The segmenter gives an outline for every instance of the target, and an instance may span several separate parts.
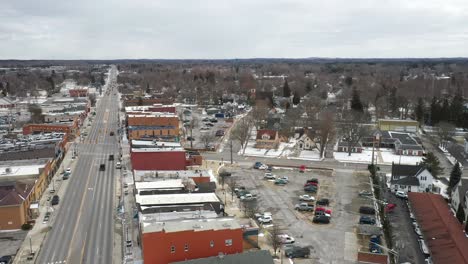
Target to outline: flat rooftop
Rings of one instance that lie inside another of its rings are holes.
[[[183,178],[204,177],[210,177],[210,181],[215,182],[217,181],[213,174],[212,170],[187,170],[167,171],[145,170],[133,170],[135,181],[153,181],[158,178],[174,179]]]
[[[150,223],[142,223],[142,233],[160,232],[164,231],[166,233],[178,232],[185,231],[189,231],[193,230],[195,232],[211,230],[229,230],[242,229],[236,219],[232,218],[225,217],[223,218],[210,218],[198,219],[176,220],[162,222]]]
[[[154,148],[133,148],[132,147],[131,152],[184,152],[185,154],[185,149],[184,149],[181,147],[176,147],[172,148],[160,148],[162,149]]]
[[[40,171],[40,169],[44,168],[46,164],[41,164],[39,165],[33,165],[13,166],[4,166],[0,167],[0,178],[4,177],[19,176],[39,175]]]
[[[154,117],[175,117],[179,118],[178,117],[176,114],[168,113],[153,112],[149,112],[147,113],[129,114],[127,114],[127,117],[130,118],[147,117],[149,118]]]
[[[167,180],[161,179],[163,180],[159,180],[148,182],[135,182],[135,187],[137,190],[154,189],[171,189],[184,188],[183,179],[165,179]]]
[[[420,227],[425,241],[429,248],[433,263],[455,263],[459,264],[468,263],[468,239],[464,233],[461,225],[455,217],[442,196],[437,194],[408,192],[408,196],[411,208]]]
[[[180,143],[181,142],[168,142],[162,141],[144,140],[131,140],[131,143],[132,147],[145,147],[149,148],[152,147],[159,148],[182,147]]]
[[[401,143],[405,145],[419,145],[417,141],[408,133],[395,132],[389,131],[390,136],[399,140],[400,140]]]
[[[145,224],[152,224],[160,222],[175,220],[198,219],[205,218],[216,218],[217,216],[216,212],[212,211],[204,210],[196,210],[194,211],[187,211],[171,212],[155,213],[145,214],[139,213],[140,223]]]
[[[188,204],[192,204],[211,203],[220,202],[219,198],[217,197],[215,193],[186,193],[182,194],[171,194],[149,195],[136,195],[136,203],[142,206],[146,206],[155,205],[153,206],[162,205],[167,205]]]

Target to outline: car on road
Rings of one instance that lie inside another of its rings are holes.
[[[422,234],[420,229],[419,226],[415,226],[414,230],[416,234],[420,237],[422,237]]]
[[[112,130],[110,133],[110,136],[114,136],[114,132]]]
[[[116,169],[121,169],[121,162],[117,162],[116,165]]]
[[[315,186],[309,185],[311,186],[305,186],[304,189],[305,192],[314,193],[316,193],[318,188]]]
[[[373,207],[365,206],[361,206],[359,209],[359,213],[364,214],[374,215],[375,213],[375,209]]]
[[[101,171],[105,171],[105,164],[100,164],[99,170]]]
[[[305,195],[300,195],[299,198],[300,201],[315,201],[315,197],[312,196],[307,194],[303,194]]]
[[[271,180],[275,180],[276,178],[276,176],[271,173],[267,172],[269,173],[265,173],[264,178],[265,179]]]
[[[259,223],[264,224],[270,224],[274,221],[273,220],[271,215],[265,215],[259,218],[258,219]]]
[[[328,217],[324,215],[317,215],[313,217],[312,222],[315,223],[321,223],[326,224],[330,223],[330,217]]]
[[[50,219],[50,215],[51,213],[50,212],[46,212],[43,219],[43,224],[46,224],[49,220]]]
[[[289,182],[287,180],[281,179],[276,179],[274,183],[276,185],[285,185]]]
[[[190,141],[195,141],[195,138],[193,137],[189,137],[191,136],[187,137],[187,140]]]
[[[114,159],[114,155],[112,154],[108,156],[110,157],[108,159],[109,161],[113,161]]]
[[[282,245],[283,244],[292,244],[296,241],[295,240],[292,236],[285,234],[281,234],[277,236],[280,240]]]
[[[396,192],[395,193],[395,194],[398,198],[407,199],[408,197],[407,193],[406,193],[402,191],[398,191]]]
[[[294,247],[290,247],[285,250],[285,256],[289,258],[308,258],[310,254],[310,249],[306,247],[292,246]]]
[[[309,204],[304,202],[302,203],[296,204],[295,206],[295,210],[302,211],[310,211],[310,212],[314,210],[314,207],[309,205]]]
[[[59,197],[58,195],[54,195],[52,198],[51,203],[52,207],[54,205],[58,205],[59,203]]]
[[[72,170],[71,172],[71,168],[67,168],[65,171],[65,174],[71,174]]]
[[[330,199],[323,198],[316,201],[317,205],[325,206],[329,206],[330,201],[328,200]]]
[[[367,216],[361,216],[359,220],[359,224],[374,225],[375,225],[376,222],[374,218]]]

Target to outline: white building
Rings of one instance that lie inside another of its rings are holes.
[[[427,169],[420,165],[402,165],[392,164],[392,170],[390,183],[392,192],[401,191],[406,192],[431,192],[433,187],[433,181],[434,179],[430,172]]]
[[[462,206],[465,212],[465,216],[467,216],[468,214],[468,179],[461,179],[457,185],[453,188],[452,192],[451,207],[456,213],[458,209],[460,204],[462,204]]]

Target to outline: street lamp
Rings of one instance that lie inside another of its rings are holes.
[[[372,165],[374,165],[374,156],[375,142],[377,141],[379,144],[380,147],[380,140],[381,132],[378,130],[376,130],[373,134],[373,140],[372,157]]]

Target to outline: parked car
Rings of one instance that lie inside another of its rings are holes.
[[[260,162],[256,162],[254,165],[254,169],[262,169],[264,170],[268,168],[268,166]]]
[[[289,248],[285,250],[285,256],[289,258],[308,258],[310,254],[310,249],[306,247],[292,246],[294,247],[289,247]]]
[[[304,186],[304,191],[307,192],[316,193],[317,191],[317,187],[315,186],[306,186],[305,188]]]
[[[216,130],[215,136],[222,137],[220,136],[224,136],[224,134],[225,134],[223,130],[218,130],[217,132]]]
[[[329,206],[329,199],[323,198],[321,200],[320,198],[317,202],[316,201],[317,205],[325,206]]]
[[[312,182],[308,182],[304,184],[304,187],[309,186],[313,186],[318,187],[318,183]]]
[[[210,118],[210,120],[209,121],[213,123],[217,123],[218,122],[217,118]]]
[[[244,191],[247,189],[243,186],[238,186],[240,187],[236,187],[234,190],[234,194],[235,192],[236,194],[240,191],[243,190]]]
[[[285,185],[289,182],[283,179],[276,179],[275,181],[275,185]]]
[[[204,131],[209,130],[210,130],[210,127],[201,127],[200,130],[206,130]]]
[[[278,235],[278,237],[280,240],[282,244],[292,244],[296,241],[295,240],[293,237],[286,234],[282,234]]]
[[[264,177],[265,179],[274,180],[276,179],[276,176],[271,173],[267,172],[269,173],[265,173]]]
[[[326,224],[330,223],[330,217],[328,217],[324,215],[316,215],[315,217],[314,215],[312,222],[315,223],[321,223]]]
[[[359,196],[366,197],[373,196],[372,192],[364,190],[362,190],[359,192]]]
[[[315,201],[315,197],[312,196],[307,194],[306,194],[299,196],[299,200],[302,201]]]
[[[66,174],[70,175],[72,171],[71,172],[71,168],[67,168],[65,171],[65,175]]]
[[[302,211],[313,211],[314,207],[309,205],[309,204],[304,202],[302,203],[296,204],[295,206],[295,210]]]
[[[374,215],[375,213],[375,209],[373,207],[365,206],[361,206],[359,209],[359,213],[364,214]]]
[[[289,178],[286,176],[284,176],[280,178],[278,178],[287,182],[289,182]]]
[[[306,181],[307,183],[312,182],[317,183],[318,185],[319,182],[317,178],[313,178],[311,179],[310,179]]]
[[[317,216],[325,216],[330,218],[331,216],[332,215],[324,211],[315,211],[314,215]]]
[[[273,220],[271,215],[265,215],[263,216],[258,219],[259,223],[264,224],[271,224]]]
[[[375,219],[371,217],[367,216],[361,216],[359,220],[359,224],[375,225]]]
[[[112,130],[110,133],[110,136],[114,136],[114,132]]]
[[[249,191],[245,190],[240,190],[240,191],[236,193],[237,198],[241,198],[242,196],[246,196],[245,195],[250,193]]]
[[[204,122],[208,122],[211,120],[207,117],[206,117],[201,120]]]
[[[402,191],[397,191],[395,194],[398,198],[407,199],[408,197],[407,193],[406,193]]]
[[[242,200],[245,201],[255,200],[257,198],[256,195],[250,193],[247,193],[239,198]]]
[[[121,162],[117,162],[116,165],[116,169],[121,169]]]
[[[213,127],[215,125],[213,124],[208,122],[204,124],[206,125],[205,126],[209,127]]]
[[[59,197],[58,195],[54,195],[52,198],[51,203],[52,207],[54,205],[58,205],[59,203]]]
[[[414,230],[419,237],[422,237],[422,234],[420,229],[419,226],[415,226]]]
[[[187,140],[190,141],[195,141],[195,138],[193,137],[189,137],[191,136],[187,137]]]

